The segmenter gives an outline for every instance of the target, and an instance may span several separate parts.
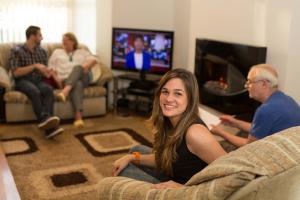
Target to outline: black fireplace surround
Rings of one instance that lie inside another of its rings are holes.
[[[205,39],[196,39],[195,74],[199,85],[200,99],[200,103],[206,105],[226,114],[236,115],[241,119],[251,121],[255,110],[260,104],[256,101],[250,99],[247,91],[244,87],[249,69],[256,64],[265,63],[266,59],[267,48],[265,47],[252,46],[241,44],[231,43]]]

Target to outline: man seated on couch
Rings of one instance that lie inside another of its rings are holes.
[[[52,138],[57,135],[63,132],[63,128],[59,128],[60,119],[56,116],[53,116],[54,94],[51,86],[43,82],[43,76],[49,76],[50,71],[47,67],[47,54],[45,50],[40,47],[40,43],[43,38],[41,32],[40,28],[36,26],[29,26],[26,31],[26,40],[25,44],[19,45],[11,50],[11,54],[9,59],[10,65],[10,69],[12,73],[15,80],[15,89],[25,94],[29,99],[31,101],[34,112],[39,122],[38,127],[41,129],[45,130],[45,136],[47,139]]]
[[[265,64],[260,64],[252,67],[248,74],[248,79],[245,85],[249,93],[249,97],[262,103],[258,108],[255,113],[252,123],[250,123],[237,119],[232,116],[228,115],[221,116],[220,118],[223,124],[237,128],[250,133],[247,138],[236,136],[225,131],[218,126],[212,125],[212,133],[220,136],[234,145],[239,147],[254,141],[265,137],[288,128],[300,125],[300,107],[291,97],[278,90],[278,76],[276,70],[271,65]]]

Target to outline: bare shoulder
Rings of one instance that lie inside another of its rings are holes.
[[[226,154],[224,150],[217,141],[209,130],[204,126],[199,124],[195,124],[190,127],[187,132],[186,137],[186,141],[187,147],[191,153],[195,154],[196,155],[201,159],[207,163],[210,163],[219,157]]]
[[[187,129],[186,139],[188,143],[204,143],[209,141],[215,138],[213,136],[210,132],[206,126],[199,124],[192,124],[194,125],[190,126],[188,130]]]

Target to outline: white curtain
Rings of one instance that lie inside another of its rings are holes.
[[[0,0],[0,42],[24,42],[26,38],[25,33],[26,28],[31,25],[35,25],[40,27],[44,38],[43,42],[60,42],[63,33],[67,32],[70,26],[71,6],[71,0]]]

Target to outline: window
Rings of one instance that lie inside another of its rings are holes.
[[[86,44],[94,55],[96,51],[96,0],[73,0],[73,10],[72,8],[73,13],[72,17],[73,23],[73,31],[76,35],[80,43]]]
[[[0,42],[22,42],[26,40],[25,32],[26,28],[31,25],[35,25],[41,27],[42,33],[44,38],[43,42],[60,42],[61,40],[62,34],[70,30],[70,10],[71,0],[16,0],[12,1],[8,0],[0,0]]]
[[[23,42],[26,40],[25,31],[30,25],[40,26],[44,38],[43,42],[60,42],[64,33],[69,32],[74,32],[80,43],[86,44],[93,54],[96,52],[96,0],[0,0],[0,43],[7,42]]]

